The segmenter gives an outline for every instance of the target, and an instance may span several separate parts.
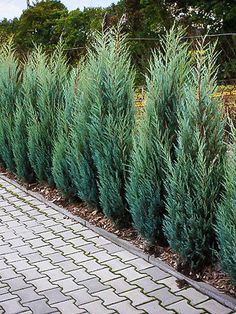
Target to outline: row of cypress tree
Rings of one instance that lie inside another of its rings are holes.
[[[227,153],[228,146],[225,141],[223,110],[221,101],[213,97],[216,86],[217,65],[215,49],[203,42],[192,52],[183,40],[184,32],[173,28],[161,40],[160,49],[153,52],[146,80],[146,98],[143,116],[139,122],[135,117],[135,72],[132,66],[126,39],[119,30],[112,29],[103,34],[98,33],[85,58],[80,64],[79,69],[70,69],[63,54],[63,45],[59,44],[55,52],[49,56],[40,48],[36,48],[23,63],[18,61],[12,43],[0,47],[0,160],[3,165],[22,179],[29,181],[46,181],[51,185],[55,185],[66,197],[78,197],[97,210],[102,210],[107,217],[120,227],[130,226],[131,222],[149,245],[168,245],[179,255],[179,264],[192,269],[202,268],[206,263],[213,262],[219,249],[222,266],[236,283],[236,218],[235,214],[236,196],[236,161],[232,152],[236,148],[234,143],[230,149],[231,153]]]

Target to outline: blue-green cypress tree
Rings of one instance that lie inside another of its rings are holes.
[[[53,155],[52,170],[53,178],[57,188],[67,197],[72,197],[76,195],[76,189],[74,185],[73,180],[70,173],[70,168],[69,157],[71,145],[71,139],[70,132],[72,127],[73,130],[73,118],[75,114],[80,114],[76,111],[76,107],[77,103],[76,100],[79,92],[78,88],[79,73],[77,69],[72,71],[70,78],[64,88],[63,94],[65,105],[64,109],[59,113],[57,123],[58,135],[54,145]]]
[[[16,109],[16,100],[20,90],[20,70],[19,63],[16,57],[14,48],[12,42],[8,42],[10,43],[3,44],[0,49],[0,148],[0,158],[5,167],[12,171],[15,171],[15,164],[12,145],[12,139],[14,131],[14,116]]]
[[[93,208],[100,209],[99,200],[99,196],[97,180],[97,172],[92,157],[92,152],[90,147],[89,134],[89,127],[91,119],[91,107],[93,104],[90,100],[90,93],[88,87],[93,76],[93,68],[89,66],[88,60],[82,67],[79,77],[78,92],[75,96],[75,111],[73,112],[72,121],[70,129],[70,145],[68,148],[68,159],[70,175],[73,185],[75,188],[75,194]]]
[[[15,115],[14,116],[14,132],[12,142],[13,140],[13,150],[14,158],[16,166],[16,173],[18,177],[24,180],[29,181],[34,180],[35,176],[34,172],[29,160],[28,151],[28,124],[30,107],[31,109],[36,103],[38,98],[37,79],[37,72],[34,66],[39,62],[46,62],[45,58],[42,58],[42,54],[41,50],[35,49],[24,63],[22,73],[22,77],[21,90],[17,98]]]
[[[176,141],[176,131],[178,126],[177,113],[182,104],[183,88],[189,68],[190,64],[189,56],[187,46],[182,40],[184,32],[173,28],[161,39],[161,49],[153,52],[153,57],[150,63],[149,75],[146,78],[146,101],[144,107],[144,113],[137,132],[134,139],[134,147],[130,163],[130,178],[127,187],[127,198],[135,227],[144,239],[151,245],[158,243],[163,245],[164,241],[162,228],[163,220],[163,216],[165,211],[164,204],[165,196],[164,198],[165,163],[163,157],[163,149],[168,150],[173,156],[173,148]]]
[[[192,269],[197,269],[212,261],[215,244],[215,235],[213,227],[215,220],[215,213],[222,189],[224,170],[223,164],[225,159],[226,149],[224,141],[224,128],[225,124],[222,111],[223,107],[222,103],[218,99],[212,98],[216,88],[216,55],[213,48],[207,45],[203,45],[199,44],[196,53],[196,64],[192,70],[185,88],[185,96],[183,102],[182,108],[178,115],[179,121],[178,141],[176,147],[175,154],[176,159],[173,163],[169,157],[168,166],[168,173],[166,183],[166,189],[167,193],[166,202],[167,213],[164,222],[164,230],[170,246],[179,256],[179,266],[188,267]]]
[[[35,62],[35,69],[37,77],[37,97],[36,102],[29,107],[28,138],[29,160],[38,180],[41,181],[46,181],[50,184],[53,184],[52,167],[52,159],[54,142],[57,137],[57,120],[59,112],[64,108],[63,88],[68,76],[68,67],[63,52],[63,48],[61,44],[59,44],[56,50],[49,58],[43,53],[40,54],[40,58]]]
[[[229,147],[229,151],[227,160],[225,164],[226,169],[225,174],[225,184],[224,182],[225,191],[223,199],[217,211],[217,217],[216,228],[217,236],[219,247],[219,257],[222,268],[225,272],[229,274],[233,284],[236,285],[236,128],[235,129],[232,124],[232,135],[233,143]]]
[[[130,222],[130,217],[125,196],[125,187],[128,173],[127,166],[132,147],[132,134],[135,120],[134,99],[134,74],[126,41],[126,37],[122,35],[119,30],[111,29],[104,34],[97,34],[95,42],[93,46],[94,50],[90,53],[93,55],[89,62],[94,74],[89,87],[90,91],[91,111],[91,123],[89,126],[89,137],[93,160],[96,167],[99,185],[100,203],[104,214],[115,223],[121,226],[126,225]]]

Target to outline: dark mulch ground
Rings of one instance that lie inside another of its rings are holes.
[[[116,235],[121,238],[130,242],[137,247],[142,249],[148,253],[154,255],[174,268],[183,273],[187,276],[195,280],[206,282],[221,291],[236,297],[236,287],[231,284],[228,276],[222,272],[219,264],[208,266],[200,272],[187,272],[178,268],[177,255],[172,252],[170,248],[165,248],[161,247],[155,248],[148,248],[145,243],[138,234],[136,230],[132,227],[120,230],[113,224],[100,212],[91,209],[85,204],[78,200],[68,200],[63,197],[61,193],[54,188],[50,187],[46,184],[38,183],[26,183],[18,180],[16,176],[0,167],[0,172],[9,178],[17,181],[27,189],[41,194],[48,200],[76,215],[84,219],[92,224]]]

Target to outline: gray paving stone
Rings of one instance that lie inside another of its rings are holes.
[[[19,277],[12,279],[6,281],[6,283],[7,283],[9,287],[10,285],[10,290],[13,292],[19,290],[27,288],[32,287],[30,284],[25,282],[25,278],[22,276],[20,277]]]
[[[78,253],[78,250],[74,248],[71,244],[67,244],[66,246],[59,247],[58,250],[60,251],[65,255],[70,255]]]
[[[10,245],[7,244],[5,245],[0,246],[0,255],[4,255],[16,252],[16,250],[12,249]]]
[[[30,265],[26,259],[23,259],[18,261],[12,262],[11,261],[11,265],[15,268],[16,272],[23,270],[25,270],[33,267],[34,266]]]
[[[114,313],[114,311],[110,309],[107,308],[103,305],[101,300],[98,300],[96,301],[82,305],[79,307],[84,309],[90,314],[99,314],[97,313],[107,314]]]
[[[110,241],[101,236],[99,236],[97,237],[91,238],[90,241],[97,245],[99,247],[101,245],[110,244]]]
[[[78,269],[78,265],[76,265],[73,261],[73,260],[66,259],[68,260],[64,261],[60,261],[59,264],[60,267],[65,273],[73,270],[77,270]],[[58,263],[52,261],[55,265]],[[48,258],[50,258],[49,255]]]
[[[16,278],[20,276],[17,272],[16,274],[16,272],[12,267],[10,268],[0,269],[0,276],[1,280],[6,280]]]
[[[86,242],[86,245],[84,245],[80,247],[82,251],[83,250],[85,252],[87,253],[85,254],[92,254],[96,252],[98,252],[102,250],[102,248],[97,247],[94,243]]]
[[[57,285],[53,284],[50,282],[48,277],[44,277],[42,278],[41,278],[29,281],[29,283],[33,285],[35,287],[36,291],[37,292],[41,292],[47,290],[54,289],[52,288],[57,288]]]
[[[154,266],[143,259],[141,258],[136,258],[136,259],[128,261],[125,263],[127,264],[135,267],[138,271],[153,267]]]
[[[84,246],[92,243],[89,243],[91,242],[85,241],[80,235],[79,237],[77,236],[78,237],[69,240],[70,243],[76,248],[81,248],[79,247]]]
[[[61,313],[65,313],[76,314],[83,313],[83,310],[78,308],[74,303],[72,300],[68,300],[68,301],[61,302],[59,303],[55,303],[53,306],[57,308],[60,312]]]
[[[145,277],[134,281],[132,281],[132,284],[136,285],[140,287],[144,293],[148,293],[155,290],[158,290],[164,287],[164,285],[159,283],[152,280],[151,277]]]
[[[34,263],[41,262],[46,260],[46,258],[42,256],[39,252],[35,252],[31,254],[29,254],[26,256],[25,256],[28,261],[33,264]]]
[[[79,264],[83,262],[88,261],[94,258],[92,256],[88,256],[82,251],[77,251],[76,253],[65,255],[74,260],[74,262]]]
[[[109,287],[104,284],[100,282],[98,278],[92,278],[92,279],[84,281],[83,280],[80,284],[84,286],[84,287],[88,289],[89,293],[91,293],[98,292],[103,290],[107,290]]]
[[[55,265],[62,262],[66,262],[70,259],[67,257],[66,257],[60,253],[55,251],[51,254],[47,255],[47,258],[50,259],[50,260],[53,265],[55,264]]]
[[[116,293],[119,294],[139,287],[134,284],[134,283],[131,284],[126,281],[125,280],[122,276],[121,278],[120,278],[106,282],[105,285],[109,286],[115,289]]]
[[[28,241],[30,244],[32,248],[36,248],[45,246],[46,245],[45,241],[44,241],[40,238],[35,238],[37,239],[33,239]]]
[[[196,306],[196,308],[203,309],[209,312],[209,313],[216,314],[228,314],[232,312],[232,310],[224,306],[218,302],[217,302],[214,300],[208,300]]]
[[[53,246],[50,245],[45,245],[45,246],[37,248],[37,251],[40,252],[43,256],[47,256],[47,255],[55,253],[55,249],[51,247]]]
[[[103,301],[103,305],[107,306],[112,304],[121,302],[126,300],[126,298],[124,297],[119,296],[113,291],[115,290],[111,288],[106,290],[105,290],[94,293],[93,295],[98,297]]]
[[[70,230],[68,230],[64,229],[63,232],[59,232],[58,235],[59,235],[66,241],[71,240],[69,239],[73,239],[79,236]]]
[[[121,295],[119,296],[124,296],[124,297],[129,299],[131,302],[132,306],[137,306],[144,303],[149,302],[153,300],[154,300],[154,298],[146,295],[140,290],[142,289],[137,288],[132,290],[119,294]]]
[[[91,254],[90,255],[97,259],[99,263],[100,263],[114,259],[116,259],[116,257],[109,254],[104,250],[102,251],[101,251]]]
[[[37,267],[41,273],[42,272],[52,270],[58,268],[58,266],[53,265],[51,261],[48,259],[46,260],[34,263],[33,265]]]
[[[75,223],[77,224],[74,224],[68,227],[70,228],[67,229],[72,229],[73,232],[81,234],[82,231],[90,230],[81,224],[79,223]]]
[[[169,282],[167,278],[171,278],[169,274],[163,271],[157,267],[153,267],[151,268],[145,269],[140,271],[141,273],[146,274],[150,276],[151,276],[154,281],[165,279],[167,283],[168,282]]]
[[[68,243],[66,242],[61,238],[60,237],[56,238],[54,236],[54,239],[47,240],[47,242],[51,244],[54,248],[56,248],[67,245]]]
[[[74,280],[72,279],[74,278],[67,278],[65,279],[56,281],[55,284],[59,286],[62,290],[63,293],[65,293],[79,289],[78,288],[78,284],[76,284]]]
[[[100,247],[105,249],[108,253],[115,253],[123,250],[124,249],[119,246],[113,243],[107,243],[109,244],[101,245]]]
[[[112,255],[117,256],[124,262],[126,262],[137,258],[137,256],[125,250],[121,251],[120,251],[113,253],[112,254]]]
[[[104,282],[116,279],[120,277],[120,275],[117,275],[111,272],[108,268],[105,268],[103,269],[92,272],[90,272],[100,278],[101,282]]]
[[[0,295],[0,304],[5,301],[17,298],[19,297],[17,295],[12,293],[13,292],[7,291],[9,292]]]
[[[77,306],[80,306],[87,303],[93,302],[97,300],[98,300],[98,298],[91,295],[92,294],[87,291],[89,290],[85,288],[81,288],[83,289],[76,290],[66,293],[68,295],[74,299]]]
[[[23,313],[21,312],[25,311],[29,310],[29,308],[21,305],[19,297],[14,299],[3,301],[1,301],[1,306],[5,311],[6,314],[14,314]]]
[[[42,296],[41,296],[35,292],[35,288],[33,287],[27,287],[29,288],[22,289],[15,292],[20,298],[22,303],[23,304],[40,299],[42,299]]]
[[[157,302],[159,301],[154,301],[138,306],[138,308],[146,311],[146,313],[151,314],[168,314],[172,313],[174,314],[175,312],[171,310],[166,309],[160,306],[161,305]],[[187,312],[186,312],[186,314],[191,314]]]
[[[62,293],[60,287],[52,289],[43,291],[39,293],[40,295],[45,296],[48,300],[48,302],[47,302],[50,306],[53,305],[53,307],[55,303],[60,303],[71,299],[70,297]]]
[[[183,298],[182,296],[178,296],[175,294],[170,292],[168,288],[164,287],[166,288],[159,289],[148,293],[149,296],[153,296],[154,297],[158,300],[160,301],[160,305],[164,307],[165,307],[168,305],[181,301]]]
[[[193,307],[189,304],[187,300],[183,300],[176,303],[172,304],[166,307],[169,309],[173,310],[178,313],[181,314],[201,314],[205,312],[201,309],[197,309]],[[213,313],[216,314],[216,312]],[[222,311],[221,313],[223,314]]]
[[[131,282],[138,279],[145,277],[147,277],[147,275],[139,272],[134,269],[136,268],[130,267],[122,270],[115,271],[117,272],[114,273],[121,275],[126,278],[127,281]]]
[[[169,288],[171,292],[176,292],[181,290],[184,288],[180,288],[177,283],[176,280],[178,279],[172,276],[161,280],[159,280],[160,285],[161,284],[163,284]]]
[[[27,256],[28,254],[32,254],[36,252],[30,245],[31,244],[26,244],[23,246],[17,247],[16,249],[17,253],[18,251],[20,255],[25,256],[25,255]]]
[[[188,288],[180,291],[175,294],[181,296],[182,296],[189,300],[192,305],[195,305],[202,302],[206,301],[208,298],[209,297],[192,288]]]
[[[107,267],[104,265],[102,265],[95,260],[94,259],[87,261],[80,263],[80,265],[84,267],[88,273],[91,272],[102,269],[103,269]]]
[[[34,314],[43,314],[56,313],[54,312],[58,310],[57,309],[53,307],[50,307],[44,299],[39,299],[41,300],[36,300],[29,303],[26,303],[25,306],[27,306],[33,313]]]
[[[91,279],[95,277],[95,276],[96,275],[87,273],[86,269],[82,268],[80,268],[72,271],[68,271],[67,274],[72,275],[75,280],[75,282],[79,282]]]
[[[43,273],[44,273],[49,277],[51,282],[54,282],[59,280],[63,280],[69,277],[69,275],[65,273],[63,273],[63,271],[61,269],[57,268],[56,269],[46,270],[48,271],[43,271]]]
[[[139,310],[131,305],[131,303],[128,299],[127,301],[125,301],[108,306],[108,308],[110,308],[116,311],[116,313],[123,314],[143,314],[144,312],[143,310]]]
[[[115,258],[115,259],[103,262],[100,264],[108,266],[110,269],[110,270],[114,272],[120,270],[127,268],[131,267],[129,266],[131,265],[128,265],[123,262],[118,258]]]
[[[52,231],[48,231],[43,233],[40,235],[45,241],[52,239],[55,239],[60,237],[56,237],[56,236]]]
[[[22,274],[25,276],[26,280],[27,281],[28,281],[41,278],[45,277],[45,274],[39,272],[38,268],[34,267],[36,268],[32,268],[27,270],[21,271],[21,275]]]
[[[57,225],[53,225],[49,227],[48,228],[50,229],[57,234],[57,233],[61,233],[62,232],[67,231],[67,228],[64,226],[60,224],[55,224]]]
[[[87,228],[86,230],[78,230],[80,235],[81,236],[86,240],[96,237],[99,237],[99,235],[95,232]],[[79,225],[80,227],[83,225]],[[76,230],[72,228],[74,231]]]
[[[48,229],[41,225],[37,225],[39,226],[31,227],[31,230],[36,234],[42,234],[47,232],[48,230]]]

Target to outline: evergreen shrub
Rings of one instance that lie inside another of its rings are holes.
[[[60,111],[64,109],[63,87],[67,80],[68,76],[68,69],[63,52],[63,48],[60,43],[54,53],[48,58],[44,52],[39,52],[37,60],[35,60],[34,69],[37,79],[37,92],[35,101],[36,102],[29,106],[28,135],[29,160],[38,180],[41,181],[46,181],[50,184],[53,184],[52,167],[52,159],[54,144],[57,137],[57,122]]]
[[[224,130],[225,122],[223,118],[223,109],[222,102],[213,97],[216,87],[216,76],[217,72],[216,61],[216,55],[213,47],[203,44],[198,45],[196,52],[196,64],[192,69],[191,74],[185,88],[185,95],[178,118],[179,122],[178,140],[175,151],[176,159],[175,161],[168,160],[168,173],[166,183],[166,189],[167,193],[166,202],[167,212],[164,223],[164,229],[166,236],[171,248],[179,255],[179,265],[185,267],[193,269],[198,269],[211,262],[214,256],[215,240],[214,227],[217,204],[220,200],[220,194],[222,190],[224,171],[223,166],[226,154],[226,147],[224,141]]]
[[[165,242],[162,229],[163,217],[165,210],[164,202],[165,198],[164,184],[165,176],[165,164],[163,156],[163,150],[168,151],[173,156],[173,148],[176,141],[176,131],[178,126],[177,115],[183,95],[182,90],[190,66],[187,45],[182,41],[183,31],[172,28],[161,41],[161,49],[153,52],[153,57],[150,63],[149,75],[146,78],[146,100],[144,108],[144,113],[137,132],[134,138],[134,148],[131,156],[130,167],[130,178],[127,187],[127,198],[135,227],[144,239],[151,245],[158,243],[163,244]]]
[[[135,120],[134,99],[134,74],[126,41],[126,37],[122,35],[119,29],[111,29],[104,34],[98,33],[92,50],[90,52],[91,56],[89,61],[89,65],[93,73],[93,77],[89,86],[91,106],[91,121],[89,128],[90,148],[91,146],[93,160],[96,167],[99,185],[100,203],[104,214],[116,224],[122,226],[129,224],[130,217],[125,196],[125,185],[127,181],[127,166],[132,148],[132,134]]]
[[[233,143],[229,147],[229,151],[227,161],[225,164],[226,168],[225,175],[225,181],[224,185],[225,189],[223,200],[219,206],[217,213],[217,217],[216,228],[217,236],[219,247],[219,256],[222,267],[224,271],[228,273],[231,279],[233,284],[236,285],[236,128],[235,129],[232,124],[232,135]]]
[[[12,42],[7,43],[2,45],[0,49],[0,148],[0,158],[3,165],[11,171],[15,171],[15,164],[12,143],[12,139],[14,132],[14,116],[16,109],[16,100],[20,90],[20,70],[19,63],[16,57],[14,48]]]

